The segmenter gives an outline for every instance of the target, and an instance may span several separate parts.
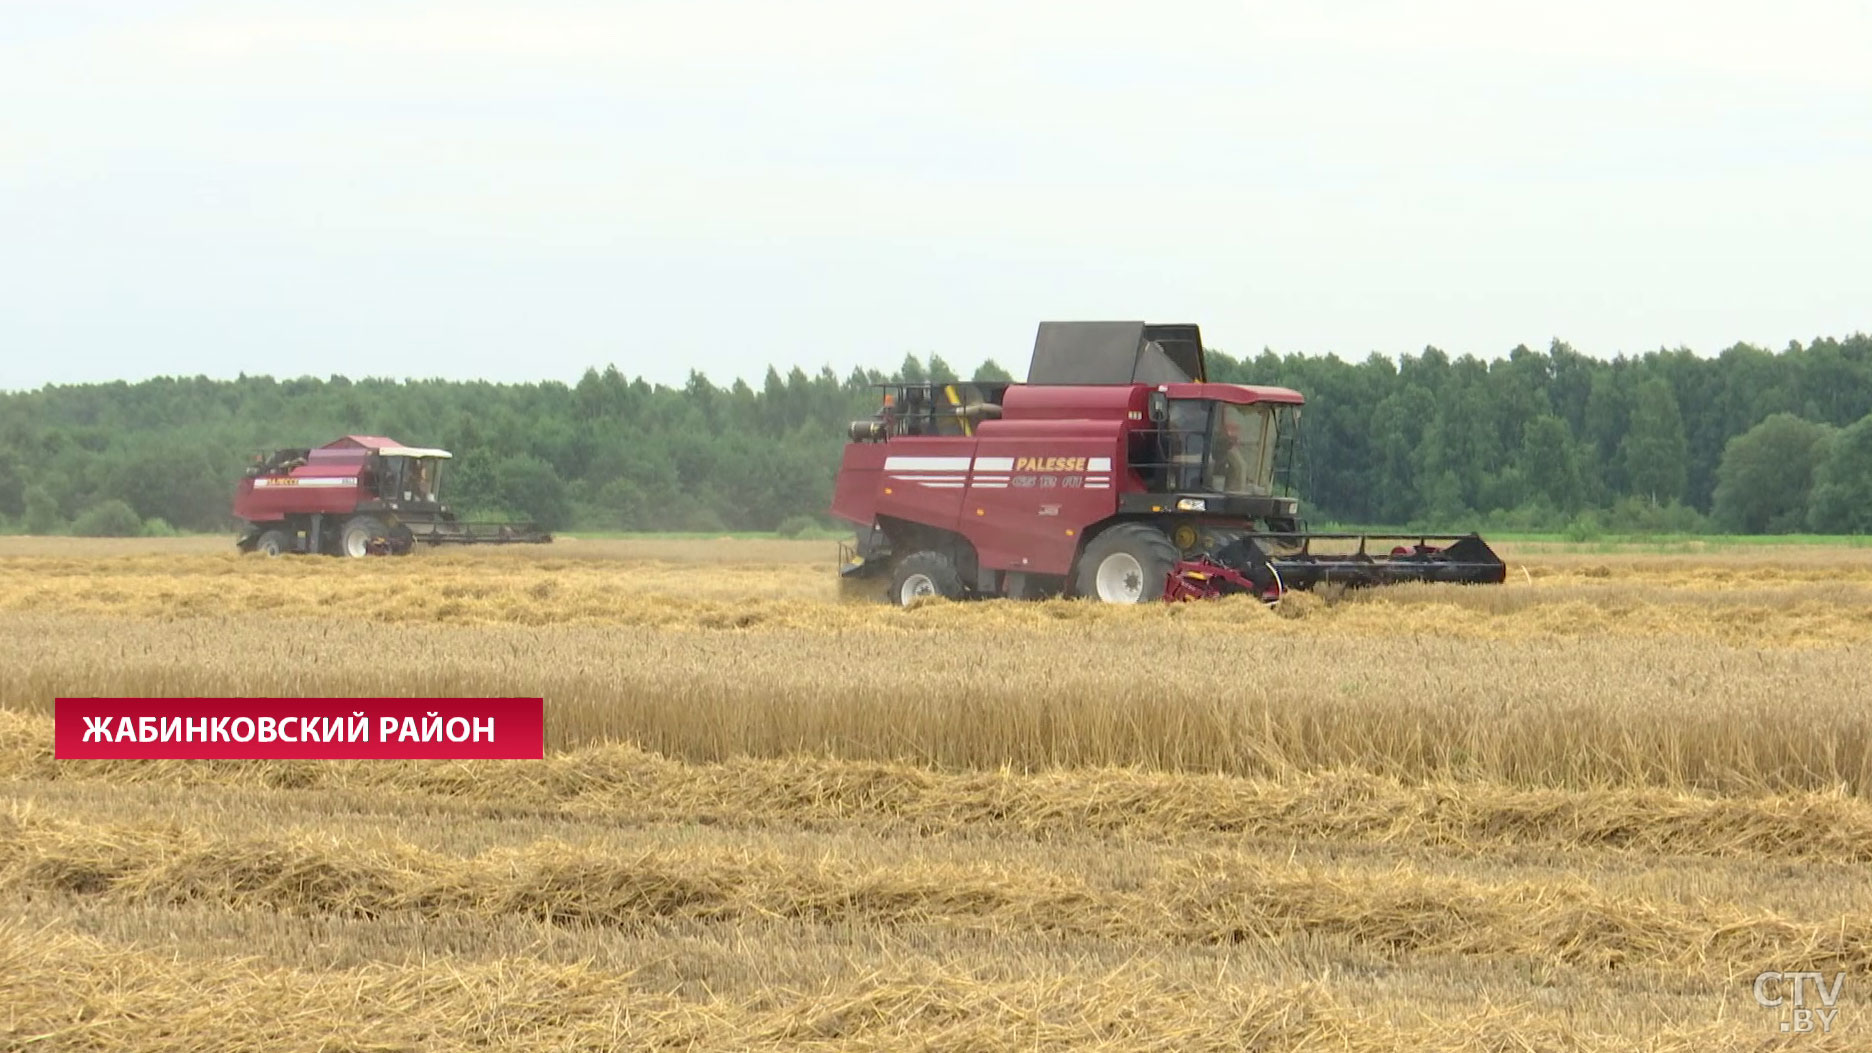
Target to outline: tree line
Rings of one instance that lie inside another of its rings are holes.
[[[52,386],[0,395],[0,527],[17,532],[115,534],[228,529],[231,489],[254,452],[321,444],[347,433],[380,434],[456,452],[444,475],[444,497],[473,517],[532,519],[551,529],[799,531],[823,523],[847,421],[876,411],[879,382],[959,377],[941,357],[908,355],[896,371],[768,370],[760,385],[715,382],[695,371],[682,386],[656,385],[609,368],[588,370],[576,384],[245,376],[233,380],[163,377],[140,382]],[[1676,349],[1599,360],[1557,341],[1544,351],[1518,347],[1501,358],[1454,357],[1434,348],[1401,358],[1209,353],[1211,380],[1292,387],[1305,393],[1303,495],[1314,520],[1429,528],[1859,533],[1872,527],[1872,340],[1859,334],[1771,351],[1740,343],[1711,358]],[[1004,381],[1009,374],[990,359],[968,375]]]

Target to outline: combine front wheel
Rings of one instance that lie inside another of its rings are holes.
[[[1168,580],[1179,559],[1177,548],[1161,530],[1139,523],[1124,523],[1106,530],[1091,541],[1080,559],[1075,591],[1078,595],[1110,603],[1145,603],[1163,600]]]
[[[360,514],[351,518],[344,523],[339,536],[339,555],[351,558],[360,558],[369,555],[372,542],[387,535],[387,530],[383,523],[374,517]]]
[[[274,557],[289,553],[293,550],[293,539],[291,534],[279,529],[270,529],[261,533],[255,541],[252,550],[268,557]]]
[[[960,574],[951,558],[942,552],[923,550],[906,555],[898,564],[893,575],[890,593],[891,598],[897,605],[906,607],[920,597],[939,596],[952,600],[961,598],[963,590]]]

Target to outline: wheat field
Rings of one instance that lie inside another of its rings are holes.
[[[1420,587],[1120,610],[1075,602],[931,604],[903,612],[838,593],[829,541],[595,541],[369,560],[239,558],[222,539],[106,542],[0,538],[0,1048],[12,1049],[1513,1050],[1853,1050],[1872,1046],[1872,671],[1872,549],[1809,546],[1609,554],[1506,547],[1511,582],[1498,588]],[[71,762],[52,759],[49,710],[56,695],[544,695],[550,755],[538,762]],[[1763,970],[1847,974],[1830,1033],[1803,1035],[1753,997]]]

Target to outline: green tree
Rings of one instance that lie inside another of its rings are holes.
[[[1448,517],[1458,508],[1483,508],[1484,484],[1503,461],[1489,400],[1480,385],[1454,384],[1441,397],[1437,417],[1424,435],[1420,457],[1426,477],[1432,480],[1437,499],[1426,502],[1428,509]],[[1457,504],[1452,507],[1446,487],[1454,480]],[[1362,428],[1369,427],[1369,414],[1359,421]]]
[[[818,525],[812,517],[804,514],[796,514],[786,518],[777,525],[774,532],[781,537],[792,538],[802,537],[817,529]]]
[[[596,524],[606,529],[617,530],[641,529],[649,525],[648,504],[641,488],[629,479],[618,478],[604,484],[598,491],[595,498]]]
[[[898,371],[898,379],[906,383],[920,383],[929,379],[923,365],[913,353],[907,353]]]
[[[27,488],[23,501],[23,519],[27,533],[35,535],[50,535],[62,532],[65,526],[57,501],[43,486],[32,486]]]
[[[94,537],[132,537],[141,533],[142,521],[128,503],[120,499],[111,498],[98,503],[85,511],[73,522],[73,532],[79,536]]]
[[[1872,531],[1872,414],[1839,432],[1833,440],[1815,472],[1809,519],[1810,528],[1819,532],[1860,534]]]
[[[1572,437],[1564,422],[1552,414],[1540,414],[1524,426],[1518,464],[1526,491],[1532,496],[1543,498],[1556,510],[1570,513],[1579,506],[1582,494],[1581,479]]]
[[[125,454],[111,468],[102,492],[126,501],[141,518],[155,518],[204,530],[224,522],[229,512],[229,469],[201,449],[167,444],[160,448],[146,448]]]
[[[972,379],[996,382],[1011,382],[1015,379],[1009,372],[997,363],[993,358],[984,361],[975,371]]]
[[[1713,516],[1723,529],[1743,533],[1787,533],[1801,530],[1807,521],[1816,468],[1825,454],[1831,429],[1784,412],[1769,416],[1747,432],[1729,440],[1723,449],[1713,501]]]
[[[1626,486],[1619,451],[1629,425],[1631,406],[1631,396],[1620,374],[1628,372],[1621,361],[1603,368],[1593,374],[1584,408],[1581,437],[1586,443],[1597,472],[1607,487],[1616,492],[1623,492]]]
[[[932,354],[929,359],[928,366],[928,377],[931,381],[940,382],[952,382],[959,379],[954,370],[942,359],[940,355]]]
[[[506,457],[494,467],[495,492],[502,508],[510,514],[521,516],[548,530],[562,529],[567,523],[569,504],[565,485],[549,463],[535,456],[523,454]]]
[[[1667,504],[1681,499],[1687,482],[1688,464],[1687,440],[1678,403],[1670,385],[1660,377],[1641,383],[1634,394],[1629,427],[1620,446],[1620,456],[1629,492],[1658,504]]]
[[[24,511],[25,478],[20,457],[14,450],[0,446],[0,518],[8,518],[21,515]]]
[[[1426,389],[1414,384],[1407,384],[1380,401],[1375,408],[1370,424],[1374,461],[1374,481],[1373,510],[1379,522],[1405,523],[1417,519],[1425,504],[1420,484],[1419,452],[1426,432],[1437,414],[1435,399]]]

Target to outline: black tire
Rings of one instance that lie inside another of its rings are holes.
[[[952,557],[937,551],[925,550],[911,553],[898,561],[892,577],[889,596],[896,605],[906,607],[919,598],[926,596],[940,596],[950,600],[961,599],[964,591],[960,574]]]
[[[1140,523],[1123,523],[1107,529],[1092,540],[1081,555],[1075,581],[1075,595],[1110,603],[1146,603],[1162,600],[1167,580],[1179,559],[1177,548],[1159,528]]]
[[[294,538],[292,534],[282,529],[267,529],[259,534],[254,541],[250,551],[269,557],[291,554],[294,550]]]
[[[342,557],[361,558],[370,554],[370,544],[374,539],[388,537],[388,530],[381,520],[369,515],[358,515],[346,520],[339,530],[337,552]]]

